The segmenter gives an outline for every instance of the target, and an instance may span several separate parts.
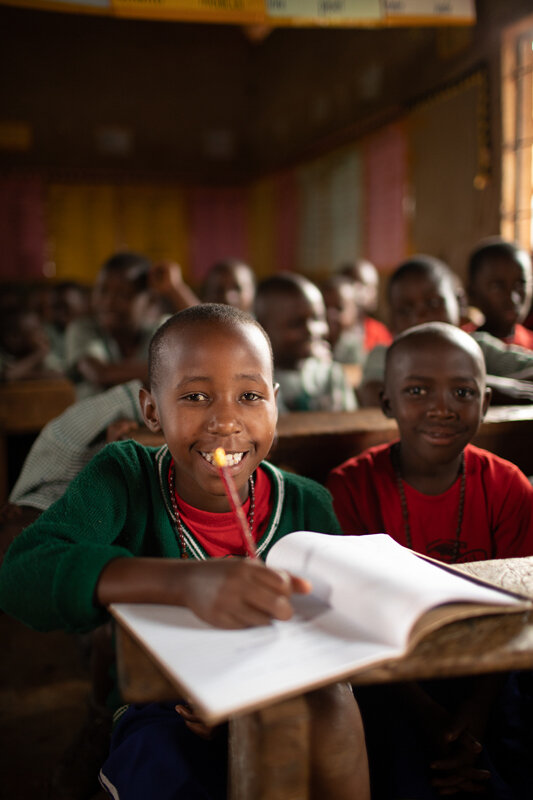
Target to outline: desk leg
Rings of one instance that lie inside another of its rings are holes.
[[[7,501],[8,495],[8,467],[7,458],[8,460],[7,451],[7,437],[5,431],[0,428],[0,505]]]
[[[301,696],[231,720],[229,734],[230,800],[309,800],[309,715],[305,698]]]

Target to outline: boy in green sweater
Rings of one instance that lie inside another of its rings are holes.
[[[0,571],[0,607],[37,630],[86,631],[109,619],[106,607],[113,602],[161,603],[188,607],[207,623],[229,629],[269,623],[271,619],[287,620],[292,614],[290,595],[309,591],[306,581],[267,568],[262,561],[240,558],[246,553],[213,459],[215,448],[223,446],[260,556],[264,557],[273,543],[287,533],[304,528],[330,533],[340,533],[327,490],[312,481],[282,472],[264,461],[273,441],[277,418],[271,347],[265,332],[252,317],[229,306],[207,304],[193,307],[171,317],[152,337],[149,360],[150,388],[140,390],[140,404],[148,428],[163,432],[167,445],[151,449],[132,441],[111,444],[98,454],[70,485],[66,493],[12,543]],[[128,800],[140,798],[217,798],[226,796],[226,737],[209,732],[188,706],[168,704],[129,707],[116,723],[109,757],[99,776],[110,796]],[[359,713],[349,686],[335,685],[309,695],[313,796],[333,798],[369,798],[366,751]],[[353,760],[332,776],[329,761],[344,746],[351,746]]]

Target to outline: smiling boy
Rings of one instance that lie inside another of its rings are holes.
[[[490,391],[486,386],[483,353],[470,335],[451,325],[437,322],[419,325],[398,336],[388,350],[382,406],[384,413],[398,422],[400,441],[371,448],[332,471],[328,481],[337,515],[346,534],[388,533],[401,544],[446,563],[485,559],[533,555],[533,487],[516,466],[470,444],[489,405]],[[525,689],[517,688],[515,674],[505,680],[497,676],[394,686],[374,691],[372,687],[358,692],[367,734],[372,778],[372,797],[378,800],[407,797],[413,800],[432,800],[450,794],[463,798],[472,794],[521,800],[528,794],[532,783],[524,747],[531,728],[527,712],[530,694],[526,679]]]
[[[495,237],[481,242],[470,255],[468,267],[470,302],[481,310],[485,318],[485,322],[478,330],[485,331],[507,343],[533,349],[533,332],[526,328],[521,324],[530,310],[532,295],[532,272],[531,259],[527,252],[510,242]]]
[[[384,413],[398,422],[400,442],[375,447],[341,465],[331,473],[328,484],[334,498],[334,507],[345,533],[373,533],[385,531],[402,544],[443,561],[466,561],[533,554],[533,487],[515,465],[469,444],[478,429],[489,404],[490,390],[486,386],[483,354],[472,337],[454,326],[444,323],[427,323],[408,330],[397,338],[388,350],[382,406]]]
[[[282,472],[264,461],[271,447],[277,419],[271,348],[267,335],[252,317],[227,305],[197,305],[170,318],[152,338],[149,361],[150,387],[139,392],[144,419],[150,430],[163,432],[166,443],[162,448],[148,448],[132,441],[111,444],[95,457],[57,501],[13,542],[0,569],[0,607],[36,629],[86,631],[110,619],[106,607],[113,602],[157,603],[187,607],[206,622],[222,628],[239,628],[291,617],[291,594],[309,591],[306,581],[267,568],[260,560],[226,557],[244,555],[246,550],[212,457],[219,445],[229,453],[230,469],[261,558],[276,540],[297,528],[340,534],[328,491],[312,481]],[[223,735],[208,740],[195,735],[206,731],[190,709],[173,703],[128,707],[115,726],[110,757],[102,769],[101,781],[112,797],[127,799],[222,798],[226,795],[226,741]],[[348,688],[338,685],[310,695],[312,777],[317,797],[368,799],[368,779],[364,738],[357,707]],[[354,758],[343,773],[328,779],[328,759],[346,737],[353,745]]]

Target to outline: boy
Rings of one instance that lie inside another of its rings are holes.
[[[344,264],[339,269],[337,274],[343,276],[352,283],[359,312],[358,317],[364,333],[363,340],[364,354],[368,353],[379,344],[389,345],[392,340],[391,334],[385,325],[374,317],[378,307],[379,283],[379,275],[375,265],[365,259],[357,259],[353,262]]]
[[[263,461],[271,448],[277,417],[270,345],[263,330],[252,317],[228,306],[197,305],[171,317],[152,338],[149,363],[150,389],[141,389],[140,400],[145,423],[153,431],[163,431],[167,445],[150,449],[131,441],[108,445],[74,480],[63,497],[12,543],[0,572],[0,607],[40,630],[58,627],[81,631],[94,627],[107,620],[106,606],[113,602],[150,602],[187,606],[206,622],[225,628],[237,628],[291,617],[290,593],[308,591],[308,584],[294,576],[284,576],[255,561],[230,557],[246,553],[213,460],[214,449],[223,445],[233,462],[231,471],[261,557],[277,539],[295,529],[309,527],[322,532],[339,532],[327,491],[311,481],[285,474]],[[224,797],[226,753],[224,737],[200,738],[194,732],[209,733],[190,709],[172,704],[131,706],[116,723],[110,756],[102,772],[102,782],[112,795],[127,798]],[[318,715],[311,743],[315,759],[312,777],[318,797],[368,798],[365,745],[358,712],[345,686],[336,686],[312,695],[309,713]],[[346,736],[353,744],[354,760],[341,775],[327,777],[328,762]],[[332,727],[325,739],[319,733],[331,722]],[[317,698],[327,698],[332,703],[326,707]]]
[[[42,322],[35,312],[23,307],[7,310],[0,316],[0,381],[15,381],[20,380],[57,377],[61,377],[61,366],[59,361],[50,350],[50,344]]]
[[[507,343],[533,349],[533,332],[521,325],[530,309],[532,294],[532,269],[530,256],[514,244],[496,237],[481,242],[471,254],[468,265],[469,291],[470,302],[481,311],[485,318],[484,324],[477,329],[485,331]]]
[[[253,308],[255,289],[255,277],[251,268],[243,262],[237,259],[226,259],[212,265],[208,272],[203,286],[202,295],[203,302],[228,304],[247,312],[251,312]]]
[[[469,444],[478,429],[489,404],[490,392],[485,383],[485,368],[482,352],[470,335],[445,323],[428,323],[410,329],[396,338],[387,353],[385,388],[381,399],[384,414],[397,420],[401,442],[373,448],[332,471],[328,485],[333,494],[336,513],[346,533],[372,533],[385,531],[402,544],[443,561],[467,561],[533,554],[533,486],[516,466]]]
[[[460,314],[457,292],[458,279],[443,262],[431,256],[417,255],[402,263],[391,276],[387,289],[391,331],[395,336],[415,325],[433,321],[440,321],[459,326]],[[533,373],[533,354],[519,347],[506,345],[486,332],[475,331],[471,334],[481,348],[484,355],[488,382],[499,402],[530,402],[533,398],[533,386],[528,382]],[[386,348],[378,345],[369,355],[365,363],[361,386],[358,391],[361,402],[366,406],[378,406],[380,402],[379,396],[383,386]]]
[[[516,466],[469,444],[488,407],[490,391],[485,384],[485,367],[481,349],[468,334],[446,323],[430,323],[414,327],[397,337],[388,350],[382,406],[384,413],[398,421],[400,442],[372,448],[333,470],[327,482],[334,498],[334,508],[346,534],[386,532],[401,544],[447,563],[533,554],[533,487]],[[516,730],[510,734],[515,756],[503,748],[505,730],[500,711],[516,726],[526,704],[516,691],[516,676],[511,676],[502,695],[491,711],[493,727],[486,723],[499,683],[490,676],[482,679],[411,685],[398,690],[390,688],[380,697],[375,693],[358,693],[367,726],[382,713],[388,713],[389,731],[368,728],[370,753],[375,746],[380,769],[374,775],[373,797],[431,798],[441,794],[483,792],[490,786],[489,796],[521,800],[529,793],[531,776],[522,776],[528,763],[520,749]],[[391,753],[391,772],[395,792],[384,786],[383,751]],[[420,764],[413,760],[414,754],[421,755]]]
[[[303,276],[293,273],[279,273],[260,282],[256,292],[255,315],[268,334],[272,343],[275,366],[275,378],[279,385],[278,406],[280,411],[331,411],[352,410],[356,408],[356,400],[354,392],[345,376],[342,365],[331,360],[331,350],[327,340],[328,328],[323,298],[317,286]]]
[[[136,301],[147,288],[150,265],[146,258],[134,253],[117,253],[104,263],[97,277],[92,296],[93,316],[76,320],[69,325],[66,332],[65,349],[66,364],[72,378],[77,384],[78,399],[100,392],[105,388],[134,379],[147,380],[147,351],[153,328],[147,329],[140,325],[136,311]]]

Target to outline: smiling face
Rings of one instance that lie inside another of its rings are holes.
[[[307,282],[299,287],[292,287],[288,290],[277,292],[266,299],[260,319],[271,340],[276,368],[295,369],[301,361],[312,356],[322,358],[329,349],[327,339],[329,331],[326,316],[325,305],[320,290],[313,283]]]
[[[402,461],[406,472],[422,474],[434,472],[439,466],[457,463],[462,451],[476,433],[489,403],[490,391],[485,388],[485,371],[483,357],[476,343],[464,332],[454,329],[443,335],[436,332],[422,333],[420,327],[417,332],[397,341],[389,355],[382,404],[386,415],[396,419],[400,432]]]
[[[259,328],[253,324],[224,324],[213,319],[171,329],[166,337],[158,368],[157,381],[150,392],[141,389],[141,404],[146,423],[152,431],[162,431],[175,463],[175,484],[177,492],[184,501],[200,509],[211,511],[228,511],[229,504],[212,455],[218,446],[227,451],[230,469],[242,502],[247,498],[249,477],[270,451],[276,427],[277,413],[270,352],[267,341]]]
[[[494,255],[486,259],[479,268],[470,286],[470,295],[472,303],[480,309],[485,317],[484,329],[496,336],[502,338],[512,335],[516,324],[522,321],[527,313],[531,302],[531,268],[527,262],[504,255]]]

